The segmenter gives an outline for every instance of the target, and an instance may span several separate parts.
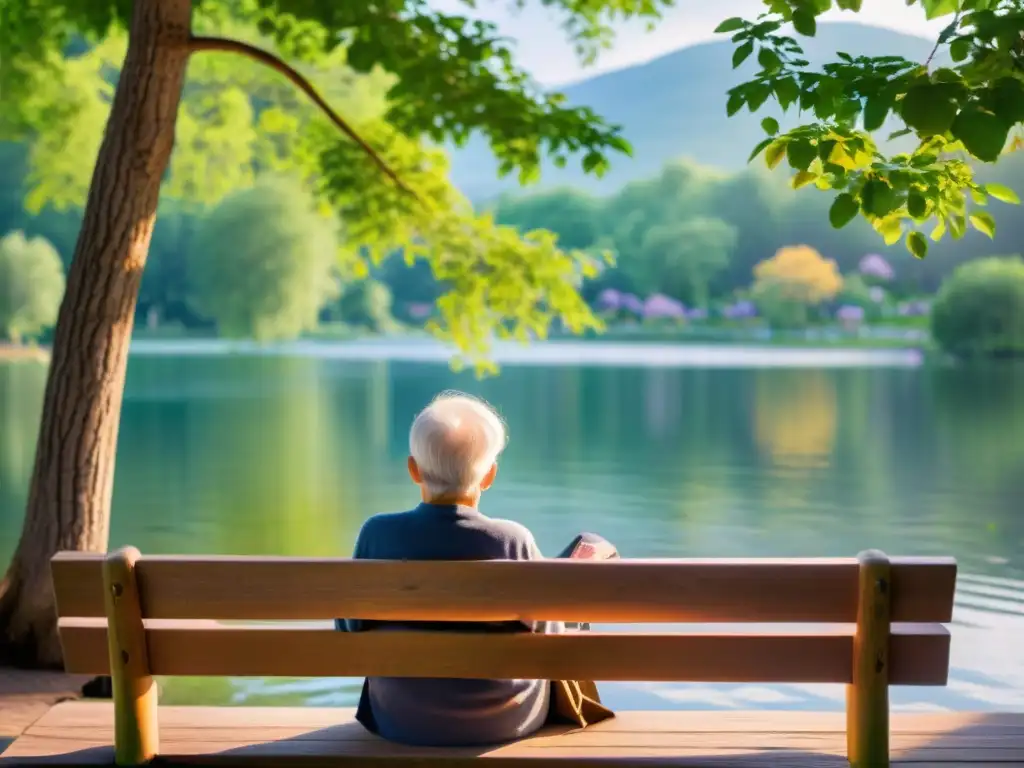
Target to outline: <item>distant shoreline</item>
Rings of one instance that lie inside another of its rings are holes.
[[[608,337],[580,338],[563,336],[524,344],[496,340],[488,357],[498,365],[680,367],[916,367],[924,363],[929,353],[916,344],[896,345],[890,339],[875,345],[865,338],[828,341],[738,340],[669,339]],[[417,335],[371,336],[334,340],[322,337],[263,344],[250,340],[235,340],[206,336],[166,336],[141,333],[132,338],[131,355],[149,357],[214,357],[227,355],[305,357],[329,360],[413,362],[446,364],[458,356],[458,350],[429,337]],[[49,347],[0,345],[0,362],[31,361],[48,363],[50,355]]]
[[[493,344],[488,359],[499,365],[676,368],[680,367],[733,368],[805,367],[812,368],[917,367],[925,362],[926,354],[917,348],[893,348],[781,346],[777,344],[689,343],[553,340],[522,344],[498,341]],[[398,362],[446,364],[457,355],[457,349],[434,340],[391,337],[334,342],[310,340],[271,344],[218,339],[134,340],[130,351],[134,356],[163,357],[276,356],[357,362]]]

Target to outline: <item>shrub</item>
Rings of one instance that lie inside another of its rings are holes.
[[[19,343],[26,338],[34,338],[55,323],[65,286],[65,280],[61,260],[55,248],[43,237],[26,238],[21,231],[15,231],[0,240],[0,337]]]
[[[1017,257],[992,257],[971,261],[959,266],[943,284],[932,308],[931,326],[934,339],[944,351],[961,358],[987,357],[1015,357],[1024,355],[1024,260]]]

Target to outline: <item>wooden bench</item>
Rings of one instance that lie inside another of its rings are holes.
[[[950,558],[888,558],[880,552],[866,552],[856,559],[405,562],[249,557],[143,557],[128,548],[105,556],[62,552],[51,563],[67,672],[112,675],[114,704],[61,704],[14,744],[0,762],[42,756],[72,762],[93,759],[134,766],[157,757],[161,763],[344,763],[453,764],[483,757],[548,765],[634,764],[659,757],[674,764],[739,765],[760,755],[767,765],[847,765],[879,767],[890,761],[889,685],[940,686],[947,682],[951,638],[942,623],[951,621],[957,564]],[[845,735],[836,714],[792,713],[756,715],[746,719],[763,725],[749,730],[731,713],[628,713],[586,729],[550,729],[514,744],[490,750],[433,750],[394,746],[361,730],[348,710],[164,707],[165,732],[161,750],[154,675],[341,677],[375,676],[570,679],[728,683],[846,683]],[[577,633],[561,635],[404,632],[346,634],[307,624],[337,616],[434,621],[506,621],[524,618],[603,623],[702,624],[686,631]],[[776,624],[724,632],[714,624]],[[301,624],[220,624],[224,622],[308,622]]]

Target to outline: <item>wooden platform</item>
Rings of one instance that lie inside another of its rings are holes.
[[[605,765],[634,765],[651,762],[685,766],[772,766],[776,768],[821,768],[846,765],[843,713],[773,712],[623,712],[615,719],[584,730],[552,729],[509,746],[480,749],[431,750],[392,745],[366,732],[353,719],[352,709],[237,707],[170,707],[160,708],[161,764],[278,764],[329,765],[345,758],[344,764],[451,765],[481,757],[501,763],[526,759],[533,765],[566,768],[600,757]],[[955,714],[902,714],[893,716],[892,753],[896,764],[948,767],[978,765],[995,768],[1024,765],[1024,714]],[[0,758],[0,766],[31,764],[112,764],[113,710],[107,703],[68,702],[58,704],[41,717]]]
[[[71,675],[55,671],[38,671],[0,667],[0,751],[27,728],[41,717],[55,704],[61,701],[80,697],[82,686],[90,679],[88,675]]]

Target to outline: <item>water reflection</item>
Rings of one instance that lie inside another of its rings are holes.
[[[132,358],[121,429],[111,537],[113,546],[131,542],[144,551],[348,555],[361,521],[374,512],[409,507],[415,499],[404,469],[408,425],[417,410],[444,387],[468,388],[497,404],[510,426],[511,441],[486,509],[494,515],[519,519],[533,529],[544,551],[553,552],[580,529],[598,530],[616,541],[626,556],[846,556],[872,546],[897,554],[953,554],[961,563],[953,639],[953,671],[948,689],[898,689],[892,699],[900,709],[1024,709],[1024,662],[1018,648],[1024,628],[1024,523],[1019,500],[1024,492],[1024,392],[1019,369],[809,368],[794,370],[664,367],[508,366],[499,378],[478,381],[434,364],[372,360],[364,362],[298,355],[162,356]],[[41,366],[0,366],[0,558],[9,556],[20,529],[44,378]],[[828,686],[613,684],[604,689],[616,707],[842,708],[842,689]],[[165,701],[353,703],[356,680],[163,680]]]
[[[766,370],[754,372],[754,431],[756,442],[774,465],[781,467],[796,468],[829,466],[837,429],[837,396],[835,378],[823,371]]]

